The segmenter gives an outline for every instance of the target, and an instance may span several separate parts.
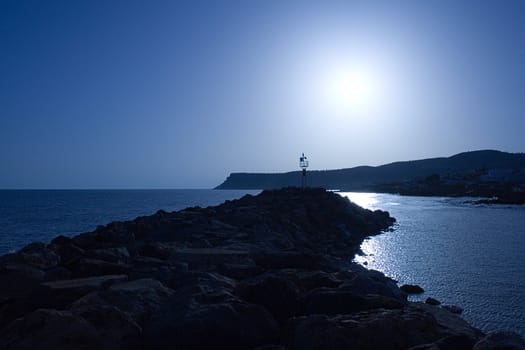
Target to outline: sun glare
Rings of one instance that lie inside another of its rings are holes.
[[[368,108],[375,102],[374,100],[377,88],[377,84],[373,76],[369,73],[363,70],[340,69],[329,73],[323,86],[324,90],[325,99],[330,108],[340,111],[347,111],[359,109]]]

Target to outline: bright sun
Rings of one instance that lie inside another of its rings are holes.
[[[330,108],[341,112],[345,112],[365,109],[370,108],[375,101],[377,90],[377,83],[373,75],[364,70],[354,70],[348,69],[338,69],[328,73],[323,86],[325,98],[325,102]]]

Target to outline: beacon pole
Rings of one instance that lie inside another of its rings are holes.
[[[303,152],[302,155],[299,159],[300,160],[299,164],[301,169],[302,169],[301,186],[303,188],[307,187],[306,168],[308,167],[309,163],[306,156],[305,156]]]

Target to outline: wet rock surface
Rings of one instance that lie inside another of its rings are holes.
[[[424,293],[424,289],[418,285],[414,285],[406,284],[400,287],[401,291],[402,291],[408,294],[420,294]]]
[[[371,271],[350,262],[364,238],[390,228],[394,221],[386,212],[365,210],[336,194],[319,189],[286,188],[245,197],[213,207],[203,208],[196,207],[170,213],[162,211],[127,222],[115,222],[72,238],[60,236],[48,244],[34,242],[18,252],[0,257],[0,349],[200,349],[217,348],[240,349],[441,349],[472,348],[484,335],[451,312],[433,305],[409,303],[395,281],[376,271]]]

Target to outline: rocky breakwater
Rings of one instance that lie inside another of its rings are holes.
[[[0,257],[0,349],[201,349],[218,348],[241,349],[469,349],[484,336],[457,316],[436,306],[408,302],[394,281],[375,271],[370,271],[350,262],[364,237],[389,229],[394,221],[387,212],[365,210],[336,194],[317,189],[288,188],[249,196],[214,207],[202,208],[196,207],[170,213],[162,211],[127,222],[115,222],[72,238],[59,236],[48,244],[34,242],[17,252]],[[499,335],[485,340],[484,345],[511,338]]]

